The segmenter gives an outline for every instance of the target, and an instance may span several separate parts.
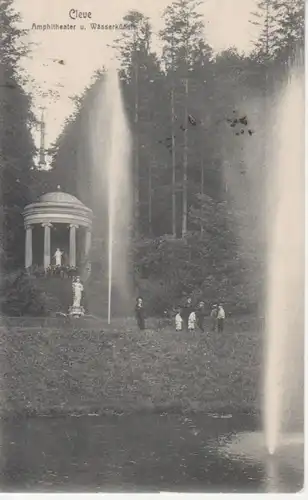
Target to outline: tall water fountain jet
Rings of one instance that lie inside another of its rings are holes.
[[[304,71],[302,65],[298,64],[293,66],[279,98],[270,140],[271,149],[270,156],[270,177],[268,181],[268,194],[270,211],[268,221],[268,257],[265,341],[264,388],[264,427],[266,448],[270,454],[274,454],[279,446],[284,434],[292,431],[297,419],[303,420],[304,340],[304,103]]]
[[[236,103],[239,115],[248,117],[249,125],[254,132],[251,138],[224,133],[224,177],[229,202],[232,206],[240,241],[242,258],[250,273],[245,272],[253,301],[257,295],[258,301],[264,308],[265,321],[264,334],[264,353],[261,369],[263,378],[261,387],[263,423],[261,430],[236,434],[222,449],[222,453],[241,459],[250,460],[264,465],[268,489],[275,492],[289,489],[288,478],[283,477],[283,470],[293,471],[291,483],[302,488],[304,465],[303,444],[304,440],[304,250],[304,67],[298,60],[289,69],[289,73],[282,84],[280,68],[277,75],[272,68],[269,74],[269,84],[266,97],[261,89],[248,99],[238,98]],[[267,268],[264,278],[264,262]]]
[[[107,233],[108,279],[108,325],[111,321],[112,311],[112,291],[117,289],[117,294],[124,300],[130,297],[130,286],[128,260],[132,208],[131,163],[131,136],[125,112],[118,73],[116,69],[112,68],[104,76],[103,82],[101,82],[95,109],[92,114],[91,123],[91,137],[96,195],[100,197],[107,214],[105,221]],[[104,220],[102,213],[102,225]]]

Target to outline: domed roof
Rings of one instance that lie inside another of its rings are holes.
[[[76,205],[83,206],[83,203],[78,199],[74,196],[65,192],[57,191],[58,192],[53,192],[47,193],[43,195],[39,198],[39,202],[42,203],[48,202],[55,203],[59,203],[59,204],[63,203],[67,204],[67,203]]]

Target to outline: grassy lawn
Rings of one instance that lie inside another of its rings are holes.
[[[212,333],[176,333],[171,326],[158,327],[157,322],[151,321],[148,329],[143,332],[137,331],[134,320],[114,321],[111,327],[103,323],[98,327],[83,326],[77,322],[56,327],[46,326],[1,326],[0,331],[0,410],[2,414],[21,412],[46,414],[54,412],[87,412],[154,410],[189,410],[215,412],[219,411],[246,410],[259,413],[259,406],[261,349],[262,333],[257,321],[249,318],[228,320],[224,334]]]

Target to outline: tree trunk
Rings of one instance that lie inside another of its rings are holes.
[[[135,102],[134,125],[135,138],[134,143],[134,219],[135,235],[137,236],[139,233],[139,206],[140,202],[139,189],[139,94],[139,72],[138,63],[136,59],[136,53],[135,56],[134,66],[135,88]]]
[[[201,236],[203,236],[204,230],[204,199],[203,201],[204,193],[204,153],[202,145],[200,146],[202,147],[201,154],[201,221],[200,228]]]
[[[148,219],[149,231],[150,237],[152,234],[152,163],[151,160],[149,164],[148,181],[148,197],[149,201],[148,208]]]
[[[172,87],[171,94],[171,108],[172,130],[172,235],[175,240],[176,237],[176,167],[175,144],[175,118],[174,95],[174,87]]]
[[[265,20],[266,38],[266,44],[265,51],[267,57],[269,54],[269,8],[270,8],[269,4],[269,0],[267,0],[266,5],[266,15]]]
[[[185,127],[184,134],[184,143],[183,166],[183,198],[182,221],[182,238],[185,238],[187,234],[187,217],[188,213],[187,198],[187,192],[188,170],[188,78],[185,78],[185,110],[184,129]]]

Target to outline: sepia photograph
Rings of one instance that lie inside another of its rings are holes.
[[[300,493],[304,492],[305,206],[305,0],[39,0],[0,0],[0,493]]]

